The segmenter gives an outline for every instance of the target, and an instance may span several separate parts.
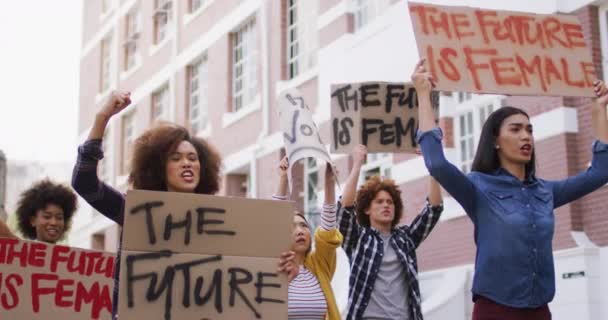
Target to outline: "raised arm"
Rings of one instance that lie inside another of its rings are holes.
[[[18,239],[18,238],[10,229],[6,223],[2,220],[0,220],[0,238],[9,238]]]
[[[597,140],[593,143],[592,150],[593,154],[590,168],[585,171],[576,175],[560,181],[551,181],[554,198],[554,207],[556,208],[582,197],[590,193],[608,183],[608,124],[606,107],[608,103],[608,89],[602,81],[596,81],[594,90],[597,98],[592,107],[592,124]]]
[[[287,155],[280,160],[278,168],[278,180],[277,189],[273,198],[277,200],[287,200],[288,196],[288,176],[289,164]]]
[[[120,225],[123,223],[123,217],[124,197],[121,193],[104,183],[100,181],[97,175],[97,162],[103,158],[102,139],[107,125],[111,117],[126,108],[130,103],[130,93],[126,92],[112,92],[111,96],[96,116],[87,141],[78,148],[78,158],[73,171],[72,182],[72,186],[76,192],[98,211]]]
[[[443,210],[443,202],[440,185],[432,176],[429,185],[429,193],[428,200],[421,212],[412,222],[408,228],[410,237],[414,243],[415,247],[417,247],[426,239],[437,223]]]
[[[321,227],[325,230],[331,230],[336,228],[336,210],[335,187],[335,180],[331,164],[327,163],[326,165],[324,179],[324,200],[323,209],[321,215]]]
[[[361,169],[365,161],[367,154],[367,147],[363,145],[359,145],[354,147],[351,153],[353,160],[353,166],[351,170],[347,179],[341,199],[342,206],[349,207],[353,205],[355,201],[356,195],[356,190],[359,177]]]
[[[338,202],[337,213],[337,222],[340,233],[344,236],[342,245],[347,255],[350,257],[357,243],[361,228],[357,222],[356,218],[356,214],[354,206],[356,197],[356,191],[359,175],[367,154],[367,148],[361,144],[353,149],[351,155],[353,159],[353,166],[350,172],[343,190],[341,201]]]
[[[597,96],[598,97],[593,104],[592,109],[593,126],[595,134],[598,140],[605,144],[608,144],[608,119],[607,115],[608,95],[608,88],[603,81],[598,81],[594,82],[595,86],[594,90]]]
[[[468,177],[446,159],[443,150],[441,142],[442,136],[441,131],[437,126],[435,122],[435,115],[431,103],[431,93],[434,86],[434,80],[425,65],[424,59],[418,63],[412,76],[412,80],[417,92],[419,104],[419,131],[417,140],[420,145],[426,166],[430,173],[463,207],[468,214],[471,215],[474,207],[474,197],[475,187]]]

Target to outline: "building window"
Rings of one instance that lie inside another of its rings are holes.
[[[103,181],[110,182],[111,180],[111,164],[113,157],[110,138],[111,140],[110,130],[106,129],[103,136],[102,143],[102,148],[104,155],[103,159],[101,161],[100,172],[100,176]]]
[[[104,14],[108,12],[113,8],[115,0],[102,0],[102,14]]]
[[[135,112],[131,112],[124,116],[123,115],[122,128],[122,165],[121,167],[123,175],[130,173],[130,159],[132,155],[133,146],[135,139]]]
[[[390,0],[353,0],[354,11],[353,9],[355,26],[355,30],[358,30],[362,28],[367,25],[383,12],[390,6]]]
[[[154,25],[154,44],[158,44],[166,38],[167,34],[169,21],[171,16],[171,11],[172,5],[171,0],[155,0]]]
[[[475,141],[473,117],[473,110],[459,116],[459,127],[460,127],[458,139],[458,145],[460,154],[461,170],[466,173],[470,172],[471,167],[474,157],[475,149]]]
[[[459,103],[463,103],[472,99],[472,93],[468,92],[457,92],[456,95],[458,104]]]
[[[196,11],[202,7],[208,0],[189,0],[189,13],[192,13]]]
[[[495,109],[494,103],[488,103],[468,111],[457,116],[457,130],[456,145],[458,149],[460,164],[460,168],[464,173],[468,173],[471,171],[479,136],[485,122],[489,116]]]
[[[124,61],[124,71],[131,69],[136,64],[137,60],[137,41],[139,38],[139,13],[137,9],[136,9],[127,14],[125,21],[126,28],[125,32],[124,53],[125,60]]]
[[[169,89],[168,85],[163,86],[163,87],[152,94],[152,111],[151,113],[153,122],[158,121],[165,121],[169,120],[169,102],[170,104],[169,95]]]
[[[320,217],[321,209],[319,205],[319,200],[318,195],[321,191],[319,181],[319,172],[320,170],[317,162],[315,158],[306,158],[305,161],[304,173],[305,193],[304,207],[305,215],[310,225],[311,230],[315,230],[320,224]]]
[[[305,71],[310,69],[317,65],[318,32],[317,30],[318,0],[287,0],[287,16],[288,26],[287,31],[288,45],[287,49],[288,57],[288,76],[290,80]]]
[[[233,111],[236,112],[251,103],[257,94],[257,73],[256,69],[257,57],[257,51],[255,31],[255,20],[252,19],[232,35],[233,61],[233,84],[232,88],[233,94]]]
[[[100,65],[101,63],[100,84],[100,92],[106,92],[110,88],[111,78],[111,69],[112,65],[111,60],[111,56],[112,48],[111,50],[112,42],[112,38],[113,37],[109,36],[102,40],[101,45],[101,58]]]
[[[390,178],[391,176],[392,158],[389,153],[369,153],[365,163],[361,169],[362,174],[360,178],[360,185],[366,181],[373,176],[378,176]]]
[[[195,134],[206,129],[208,122],[208,77],[207,62],[206,58],[202,58],[188,67],[189,85],[189,107],[190,105],[189,115],[192,134]]]

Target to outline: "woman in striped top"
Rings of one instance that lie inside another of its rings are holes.
[[[296,254],[293,263],[297,265],[299,269],[297,276],[289,276],[290,282],[288,292],[288,320],[304,319],[309,320],[323,319],[336,320],[341,319],[330,283],[336,268],[336,249],[341,245],[342,237],[336,227],[336,213],[334,185],[335,181],[330,165],[326,165],[325,174],[325,199],[321,217],[321,222],[315,233],[315,250],[312,252],[310,226],[302,213],[295,213],[293,223],[293,237],[291,250]],[[279,170],[280,180],[277,193],[273,198],[280,200],[286,200],[288,183],[287,177],[288,163],[287,156],[280,161]]]

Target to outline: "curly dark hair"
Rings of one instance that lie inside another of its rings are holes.
[[[401,198],[401,192],[399,188],[392,179],[383,179],[378,176],[371,176],[357,192],[356,201],[356,213],[359,224],[365,227],[370,227],[370,217],[366,212],[369,208],[373,200],[380,191],[385,191],[389,193],[393,201],[395,209],[395,214],[390,227],[395,227],[399,222],[402,216],[403,210],[403,202]]]
[[[188,141],[193,145],[197,152],[201,167],[199,184],[195,189],[195,193],[204,194],[214,194],[220,189],[220,181],[221,157],[219,153],[214,147],[204,140],[190,135],[187,129],[178,125],[167,123],[163,123],[144,132],[134,143],[129,180],[134,189],[139,189],[157,191],[167,191],[165,168],[169,155],[176,150],[179,144],[184,141]]]
[[[75,193],[68,187],[62,184],[58,184],[53,182],[48,179],[45,179],[36,183],[21,194],[16,212],[18,223],[18,228],[25,238],[36,239],[37,236],[35,227],[31,225],[31,218],[36,216],[38,211],[46,208],[48,204],[53,204],[62,208],[65,222],[64,234],[66,234],[70,226],[72,217],[77,208],[77,198]]]

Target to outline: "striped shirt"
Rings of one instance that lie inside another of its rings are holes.
[[[324,319],[327,312],[327,304],[326,299],[322,291],[319,283],[317,279],[304,265],[300,265],[297,277],[290,282],[288,290],[288,320],[294,320],[303,319],[310,320],[317,319],[321,320]]]
[[[309,320],[324,320],[327,313],[327,302],[318,280],[304,265],[300,265],[298,275],[290,282],[288,290],[288,320],[295,320],[304,319]],[[336,204],[324,204],[321,216],[321,228],[328,231],[336,228]],[[286,200],[287,197],[274,195],[272,199],[279,200]]]
[[[380,233],[374,229],[361,226],[357,223],[355,210],[354,206],[344,207],[338,202],[337,218],[340,232],[344,235],[343,247],[349,259],[351,271],[349,282],[349,298],[346,320],[361,319],[370,300],[371,295],[383,258],[384,247]],[[407,300],[410,320],[422,320],[420,292],[418,282],[418,276],[417,259],[415,250],[429,234],[436,224],[443,210],[443,206],[432,207],[428,202],[410,226],[405,225],[394,228],[391,232],[390,243],[405,270],[407,283],[407,292],[403,293]]]

